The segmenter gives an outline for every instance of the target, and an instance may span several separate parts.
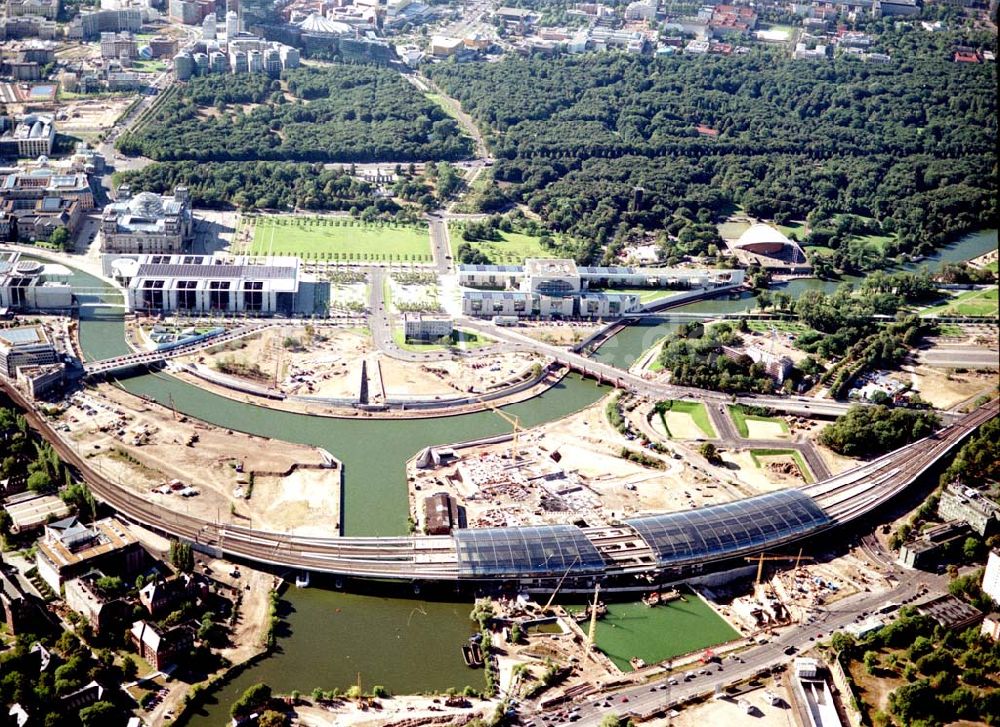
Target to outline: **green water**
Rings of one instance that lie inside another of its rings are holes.
[[[291,588],[284,600],[288,630],[279,643],[279,650],[271,657],[258,663],[221,688],[208,703],[192,716],[190,724],[218,727],[225,723],[229,707],[247,687],[260,682],[268,684],[277,692],[287,694],[296,689],[307,694],[315,688],[344,690],[361,677],[363,687],[369,689],[376,684],[385,686],[393,693],[411,693],[469,686],[480,689],[485,685],[483,669],[468,669],[462,658],[460,646],[475,630],[476,624],[469,619],[471,604],[416,601],[347,594],[313,588],[298,590]]]
[[[686,596],[687,602],[674,601],[666,605],[649,607],[640,602],[609,604],[607,617],[597,622],[596,645],[623,671],[633,671],[629,661],[633,657],[638,657],[651,664],[694,651],[724,643],[739,637],[739,633],[699,598],[692,594]]]

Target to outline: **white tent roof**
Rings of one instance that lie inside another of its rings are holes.
[[[742,247],[750,244],[769,243],[773,243],[778,242],[791,245],[792,241],[777,229],[769,225],[761,223],[758,223],[753,225],[742,234],[736,242],[736,246]]]

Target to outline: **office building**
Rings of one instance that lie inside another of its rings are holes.
[[[621,294],[604,288],[629,287],[667,288],[682,291],[723,289],[741,285],[744,278],[743,270],[729,270],[670,268],[579,267],[569,259],[527,259],[523,266],[459,265],[459,281],[462,286],[487,290],[464,291],[463,296],[463,312],[467,315],[491,317],[497,315],[603,318],[620,316],[639,308],[639,295]]]
[[[139,57],[138,48],[138,44],[135,38],[131,35],[126,33],[102,32],[100,40],[101,57],[105,59],[135,59]]]
[[[56,363],[58,357],[55,349],[41,325],[33,325],[6,329],[0,329],[0,374],[13,380],[19,367],[28,366],[33,366]]]
[[[102,251],[106,253],[180,253],[193,236],[193,219],[186,187],[177,187],[172,196],[143,192],[132,197],[128,185],[121,185],[118,201],[105,207],[101,221]]]
[[[60,7],[60,0],[8,0],[7,5],[7,14],[12,17],[24,16],[28,15],[41,17],[51,20],[56,20]]]
[[[45,114],[29,114],[13,122],[4,125],[0,134],[0,157],[28,157],[32,158],[51,155],[55,134],[55,126],[53,116]]]
[[[108,634],[119,635],[127,625],[132,610],[130,605],[120,597],[114,594],[109,594],[101,585],[101,579],[105,576],[99,571],[92,571],[79,577],[68,580],[64,583],[64,593],[66,605],[82,617],[91,626],[95,635]]]
[[[72,289],[67,281],[72,272],[60,265],[45,264],[32,260],[21,260],[19,252],[0,252],[0,308],[6,308],[22,311],[34,311],[58,309],[69,309],[72,305]]]
[[[82,207],[78,201],[54,196],[37,200],[32,207],[27,208],[21,203],[9,199],[0,206],[0,239],[15,239],[20,242],[48,241],[57,229],[65,228],[71,237],[76,234],[82,221],[83,214]]]
[[[406,341],[436,341],[446,337],[450,337],[453,331],[453,321],[451,317],[416,313],[405,313],[404,318],[404,337]]]
[[[992,598],[994,602],[1000,603],[1000,550],[994,549],[989,554],[982,584],[982,589],[985,594]]]
[[[20,168],[16,171],[0,175],[0,202],[14,201],[16,209],[33,208],[40,199],[55,197],[77,200],[80,204],[82,210],[92,209],[94,205],[93,193],[86,174],[82,171],[65,173],[53,169],[48,166],[41,166],[30,171]]]
[[[145,621],[135,621],[129,633],[131,641],[142,659],[148,663],[155,669],[162,670],[182,659],[189,653],[193,646],[194,641],[192,631],[186,626],[178,626],[168,629],[163,629],[152,623]]]
[[[957,520],[967,523],[971,529],[984,538],[988,538],[1000,531],[1000,504],[985,493],[958,483],[951,483],[942,491],[938,505],[938,514],[944,520]]]

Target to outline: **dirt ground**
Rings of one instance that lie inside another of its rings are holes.
[[[784,431],[780,424],[776,422],[769,422],[746,419],[748,434],[750,439],[776,439],[789,436]]]
[[[226,361],[257,366],[263,377],[249,379],[255,383],[273,386],[288,395],[354,399],[359,395],[362,363],[368,362],[369,396],[376,402],[384,395],[389,398],[449,396],[461,393],[485,393],[526,372],[540,358],[528,353],[507,353],[474,357],[459,357],[426,363],[397,360],[375,351],[367,330],[325,326],[312,328],[312,335],[303,327],[289,327],[264,330],[259,336],[246,338],[232,344],[232,350],[206,350],[184,360],[213,367]]]
[[[748,451],[741,451],[735,452],[729,451],[722,455],[723,461],[736,466],[731,469],[731,474],[746,484],[756,493],[763,493],[785,488],[794,484],[801,484],[801,481],[794,481],[788,478],[780,478],[764,468],[758,467]]]
[[[100,132],[110,128],[128,105],[134,101],[134,95],[125,95],[120,97],[113,96],[96,99],[73,100],[63,103],[59,108],[58,113],[59,117],[58,124],[61,133],[72,134],[91,132]]]
[[[788,487],[801,485],[805,483],[805,479],[794,457],[787,455],[775,455],[773,456],[758,456],[762,470],[767,478],[777,483]]]
[[[307,727],[339,727],[344,724],[354,727],[376,727],[392,722],[410,719],[432,718],[441,719],[447,716],[460,716],[466,718],[492,713],[494,703],[474,700],[471,708],[451,708],[443,706],[444,699],[410,696],[401,696],[378,700],[378,709],[361,710],[355,703],[345,700],[327,706],[303,705],[296,707],[297,723]]]
[[[679,711],[679,715],[671,719],[661,718],[645,723],[651,727],[702,727],[706,725],[727,725],[727,727],[791,727],[798,724],[793,711],[789,706],[788,696],[784,687],[776,687],[771,681],[766,688],[785,700],[783,706],[771,706],[764,696],[765,687],[746,692],[740,696],[756,708],[755,714],[747,714],[738,704],[738,699],[729,698],[716,700],[712,699]]]
[[[520,472],[526,477],[528,485],[511,486],[509,490],[484,499],[469,499],[476,490],[459,479],[461,461],[474,462],[492,453],[498,468],[509,462],[510,442],[458,451],[460,462],[433,470],[415,470],[411,462],[408,468],[412,508],[418,520],[422,522],[424,497],[433,492],[448,491],[466,506],[469,524],[508,525],[568,521],[582,517],[590,524],[599,524],[638,513],[669,511],[725,502],[775,487],[767,483],[758,489],[731,485],[716,476],[696,469],[692,462],[697,461],[684,446],[668,443],[680,455],[679,459],[645,450],[646,454],[659,458],[666,464],[663,470],[644,467],[618,456],[623,446],[638,452],[641,447],[612,428],[605,417],[605,400],[575,414],[521,435],[519,446],[523,462]],[[583,491],[569,497],[571,511],[545,511],[539,505],[541,473],[558,470],[578,479]],[[558,464],[551,457],[557,454]]]
[[[705,439],[707,438],[703,431],[696,425],[691,415],[683,412],[668,411],[663,414],[670,435],[665,432],[659,415],[653,414],[650,418],[651,423],[657,431],[671,438],[686,440]]]
[[[948,370],[921,365],[917,365],[893,377],[906,383],[910,383],[914,391],[937,408],[948,409],[995,389],[997,382],[997,372],[979,373],[972,371],[957,373]]]
[[[537,325],[522,325],[518,332],[537,340],[554,345],[571,346],[583,340],[601,327],[597,324],[575,323],[552,323]]]
[[[318,527],[326,528],[339,517],[334,503],[339,503],[339,470],[301,470],[273,482],[263,476],[250,501],[244,498],[250,472],[287,472],[295,464],[322,465],[322,455],[314,448],[218,429],[184,417],[174,420],[171,410],[141,401],[113,387],[103,385],[95,392],[80,393],[63,418],[70,430],[66,435],[99,470],[158,505],[215,521],[230,521],[278,530]],[[152,491],[175,479],[198,490],[198,495],[185,498],[176,493],[164,494]],[[237,464],[242,464],[244,473],[236,472]],[[82,405],[97,413],[91,416]]]

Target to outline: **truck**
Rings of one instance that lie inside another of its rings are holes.
[[[507,327],[512,326],[517,326],[519,322],[518,317],[514,316],[497,315],[492,318],[492,322],[494,325]]]

